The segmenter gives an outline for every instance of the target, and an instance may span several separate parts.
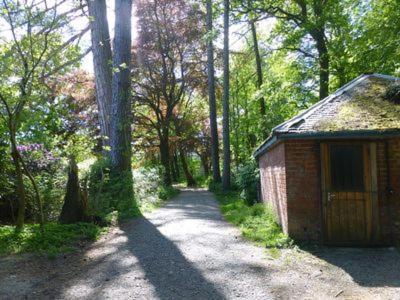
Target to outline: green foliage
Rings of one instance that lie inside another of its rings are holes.
[[[136,216],[141,214],[135,199],[130,196],[131,194],[128,189],[133,187],[129,176],[125,176],[125,174],[118,174],[118,176],[110,176],[110,171],[109,162],[106,160],[100,159],[91,166],[89,173],[89,213],[92,214],[103,216],[115,211],[119,211],[119,218],[124,218]]]
[[[179,189],[177,189],[171,186],[166,187],[162,185],[158,189],[158,196],[161,201],[158,201],[158,203],[162,202],[162,201],[168,200],[174,197],[180,193]]]
[[[275,247],[279,248],[284,247],[288,247],[292,245],[291,239],[286,236],[277,222],[275,217],[271,209],[263,204],[260,203],[249,206],[245,201],[239,198],[237,192],[230,192],[225,194],[220,192],[216,192],[217,199],[219,200],[222,212],[227,221],[228,221],[239,227],[244,237],[261,245],[267,247]]]
[[[237,166],[245,164],[254,150],[270,133],[273,127],[292,117],[315,102],[316,97],[313,92],[315,86],[312,82],[312,76],[308,73],[306,61],[298,57],[292,56],[288,51],[281,51],[270,54],[263,60],[264,82],[260,89],[256,88],[255,65],[254,54],[251,45],[246,45],[244,52],[236,55],[232,58],[231,77],[231,136],[233,159]],[[267,107],[266,116],[261,116],[259,100],[264,99]]]
[[[156,168],[142,168],[134,169],[133,172],[134,183],[133,184],[135,196],[137,200],[138,205],[141,212],[149,211],[161,205],[164,201],[169,199],[173,197],[179,193],[179,191],[171,186],[167,187],[163,185],[161,171],[160,173],[160,168]]]
[[[40,230],[39,225],[26,225],[22,231],[16,232],[14,226],[0,226],[0,255],[15,254],[29,252],[51,255],[55,255],[76,250],[80,242],[87,241],[94,241],[99,237],[103,229],[93,224],[87,223],[80,223],[67,225],[63,225],[55,223],[47,223],[44,228],[43,234]]]
[[[257,194],[259,187],[259,170],[256,161],[253,159],[245,164],[239,167],[237,171],[234,175],[235,183],[237,187],[240,192],[240,198],[246,201],[246,203],[250,205],[254,204],[257,200]]]
[[[91,166],[89,174],[89,208],[90,214],[105,216],[109,215],[117,211],[119,219],[123,219],[138,216],[145,212],[153,209],[161,205],[163,201],[167,200],[176,195],[179,191],[172,187],[165,187],[162,182],[161,168],[138,168],[132,170],[133,182],[128,182],[125,177],[121,176],[117,181],[110,180],[110,172],[107,161],[99,160]],[[132,186],[134,193],[134,199],[124,196],[120,191],[125,189],[128,185]]]

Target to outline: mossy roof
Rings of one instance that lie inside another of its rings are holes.
[[[358,77],[327,97],[300,114],[274,128],[269,138],[261,145],[256,149],[253,155],[257,158],[279,140],[284,138],[309,137],[339,137],[343,136],[350,137],[355,137],[359,134],[369,134],[374,133],[380,135],[383,133],[387,134],[395,132],[400,135],[400,104],[392,103],[384,98],[389,88],[394,85],[400,84],[400,78],[379,74],[365,74]]]
[[[384,98],[389,87],[396,83],[400,83],[400,79],[395,77],[377,74],[369,74],[360,76],[325,99],[319,102],[303,113],[284,123],[275,128],[274,131],[278,133],[293,133],[336,132],[366,130],[374,130],[378,131],[400,129],[400,105],[390,102]]]

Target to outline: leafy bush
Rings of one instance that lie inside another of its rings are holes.
[[[240,192],[240,198],[246,201],[250,205],[251,205],[257,202],[258,195],[259,181],[259,171],[256,161],[252,160],[244,165],[240,166],[237,172],[234,177],[236,186]]]
[[[244,237],[266,247],[276,247],[278,248],[291,246],[292,240],[283,233],[271,209],[264,204],[259,203],[249,206],[244,200],[239,198],[236,192],[225,193],[217,192],[216,194],[217,198],[220,202],[222,212],[227,221],[228,221],[239,227]]]
[[[153,204],[159,201],[158,193],[158,189],[162,184],[162,180],[158,168],[139,168],[133,170],[134,183],[133,183],[135,198],[136,196],[139,206],[141,206],[145,203]]]
[[[54,221],[58,218],[63,202],[63,198],[65,191],[66,176],[65,167],[61,155],[55,150],[50,151],[44,144],[34,143],[27,143],[18,145],[18,149],[27,168],[34,178],[40,193],[43,205],[43,212],[46,221]],[[18,204],[14,183],[15,179],[14,168],[6,149],[0,151],[0,156],[3,156],[6,163],[3,168],[2,158],[0,161],[0,169],[4,170],[4,178],[9,182],[5,185],[0,179],[0,204],[7,212],[11,216],[3,216],[0,213],[0,219],[7,221],[15,220],[15,216]],[[34,199],[34,190],[31,181],[27,179],[24,182],[26,189],[27,206],[26,217],[27,221],[36,221],[39,217],[39,210],[37,203]],[[14,216],[11,215],[11,209],[7,207],[7,204],[13,208]],[[4,151],[4,156],[1,154]]]
[[[116,211],[120,212],[119,217],[122,218],[140,215],[136,199],[130,196],[129,189],[133,188],[133,184],[130,180],[130,177],[125,174],[119,174],[118,176],[111,179],[109,163],[107,160],[100,160],[91,165],[88,176],[89,186],[88,190],[89,192],[89,214],[99,215],[104,217],[110,213]]]
[[[144,211],[148,211],[155,207],[159,206],[161,202],[177,194],[178,190],[171,187],[164,187],[162,181],[162,174],[159,168],[141,167],[132,170],[133,183],[126,182],[123,178],[115,182],[111,182],[109,178],[109,168],[107,163],[103,161],[99,161],[92,165],[89,175],[89,205],[91,213],[106,216],[115,211],[119,211],[119,218],[131,217],[139,215]],[[135,199],[123,199],[115,197],[120,187],[132,184]],[[119,201],[125,201],[126,209],[121,210]]]
[[[102,229],[94,224],[88,223],[81,223],[65,225],[54,223],[45,223],[43,234],[40,230],[39,225],[25,225],[22,231],[16,232],[14,226],[0,226],[0,255],[14,254],[18,253],[31,252],[52,255],[58,254],[75,250],[79,244],[79,242],[96,240],[100,236]]]

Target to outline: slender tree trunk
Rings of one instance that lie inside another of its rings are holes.
[[[257,88],[260,89],[263,83],[263,78],[262,69],[261,58],[259,50],[257,34],[255,23],[256,22],[252,20],[251,19],[250,24],[252,35],[253,43],[253,47],[255,58],[256,63],[257,81]],[[260,113],[262,117],[266,115],[266,109],[265,100],[262,96],[259,100],[260,109]],[[264,118],[263,121],[265,121]]]
[[[21,165],[25,173],[25,174],[29,179],[33,187],[35,194],[36,203],[39,211],[39,222],[41,230],[43,231],[44,227],[44,219],[43,206],[40,194],[39,189],[33,176],[29,170],[28,169],[19,153],[20,152],[17,152]]]
[[[20,156],[17,147],[14,130],[11,128],[9,128],[10,132],[11,154],[16,174],[16,186],[18,198],[18,207],[17,216],[16,229],[20,231],[23,227],[25,221],[26,199],[26,193],[23,178],[23,174],[20,161]]]
[[[212,35],[213,31],[212,10],[212,5],[211,0],[207,0],[206,4],[207,14],[206,18],[207,28],[208,37],[207,44],[207,60],[208,82],[209,106],[210,119],[211,141],[211,156],[212,160],[213,180],[215,182],[220,182],[221,180],[219,160],[219,144],[217,122],[216,102],[215,91],[215,86],[214,55],[213,40]]]
[[[229,121],[229,0],[224,0],[224,39],[223,62],[223,126],[223,148],[224,152],[223,171],[222,182],[223,190],[227,191],[230,187],[230,162],[231,158],[230,153]]]
[[[163,179],[164,183],[166,186],[170,186],[172,182],[171,178],[170,163],[169,144],[168,138],[166,138],[162,137],[161,139],[160,137],[160,153],[161,163],[164,169],[164,174]]]
[[[316,42],[317,52],[318,50],[319,70],[319,76],[320,84],[319,91],[319,99],[321,100],[325,98],[329,95],[329,68],[330,60],[328,51],[325,39],[325,35],[323,29],[321,29],[313,32],[312,36]]]
[[[113,66],[114,72],[112,82],[112,106],[111,129],[111,137],[110,141],[111,149],[111,162],[113,170],[118,173],[125,172],[129,176],[131,169],[131,119],[130,115],[131,107],[130,71],[131,55],[131,16],[132,0],[115,0],[115,28],[114,49]]]
[[[180,170],[178,160],[178,156],[176,152],[177,151],[174,151],[173,156],[173,162],[177,177],[178,181],[177,179],[178,182],[180,178]]]
[[[170,167],[172,180],[173,182],[177,182],[178,180],[177,174],[175,166],[173,159],[170,159]]]
[[[107,17],[106,4],[106,0],[88,0],[88,8],[90,19],[93,60],[96,88],[96,97],[98,106],[99,116],[100,130],[102,137],[102,145],[104,146],[109,145],[110,131],[111,99],[112,101],[112,71],[111,67],[112,59],[112,55]]]
[[[179,150],[180,158],[183,170],[186,178],[187,184],[187,186],[192,187],[196,185],[196,182],[191,173],[188,166],[186,158],[186,154],[182,146],[181,145]]]
[[[201,162],[204,172],[204,176],[207,177],[208,177],[210,172],[209,165],[209,161],[207,157],[207,154],[204,153],[200,155],[200,158]]]
[[[235,159],[235,163],[236,171],[238,171],[239,167],[239,160],[240,162],[239,155],[239,124],[240,126],[239,117],[239,97],[238,88],[235,89],[234,97],[235,101],[234,102],[234,106],[233,113],[235,122],[234,123],[234,146],[233,144]],[[235,84],[237,88],[239,85],[238,76],[236,73],[235,80]]]

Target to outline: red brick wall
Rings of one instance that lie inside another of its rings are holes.
[[[319,240],[321,232],[321,212],[320,208],[321,200],[320,158],[320,150],[319,141],[313,140],[291,140],[285,142],[286,175],[287,191],[287,204],[289,224],[289,234],[294,238],[305,240]]]
[[[288,233],[288,225],[286,199],[286,184],[285,161],[285,148],[282,142],[271,149],[265,154],[260,157],[259,160],[261,188],[261,196],[263,201],[271,206],[275,211],[281,225],[285,233]]]
[[[272,205],[276,212],[284,231],[294,238],[302,240],[306,239],[321,240],[321,186],[320,163],[320,140],[291,140],[280,143],[259,158],[262,197],[263,201]],[[375,141],[377,145],[377,167],[379,231],[381,243],[400,243],[400,138],[387,140],[389,157],[390,175],[390,184],[394,192],[389,196],[387,182],[388,174],[386,158],[386,142],[381,140]]]

